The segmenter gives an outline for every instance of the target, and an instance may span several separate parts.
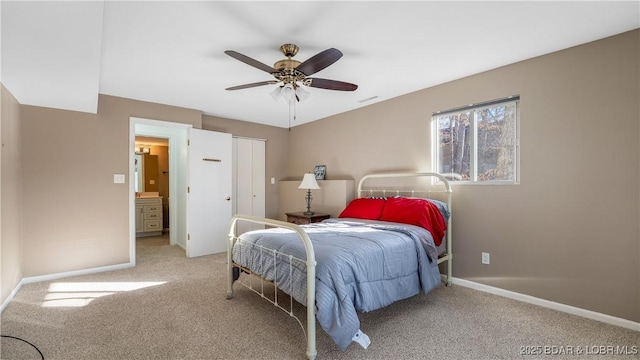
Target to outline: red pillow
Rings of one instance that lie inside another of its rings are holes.
[[[351,201],[344,210],[340,213],[339,218],[353,218],[373,220],[379,219],[385,205],[385,199],[369,198],[358,198]]]
[[[441,244],[446,228],[446,222],[436,205],[425,199],[397,197],[388,198],[384,207],[380,220],[415,225],[420,226],[430,231],[437,247]]]

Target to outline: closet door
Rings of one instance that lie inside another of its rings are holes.
[[[234,182],[234,214],[241,214],[259,217],[265,217],[265,141],[242,138],[233,138],[234,160],[234,173],[235,177]],[[255,229],[264,228],[264,226],[245,222],[239,222],[237,227],[238,234]]]
[[[259,140],[252,140],[252,188],[253,192],[252,207],[252,215],[258,217],[265,217],[265,183],[266,179],[265,158],[265,141]],[[259,226],[260,228],[264,228],[264,226]]]

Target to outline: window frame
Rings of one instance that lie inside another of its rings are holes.
[[[464,112],[471,112],[470,120],[471,132],[471,139],[469,139],[469,148],[472,150],[469,158],[469,174],[470,180],[451,180],[452,184],[496,185],[516,185],[520,183],[520,95],[513,95],[504,98],[452,108],[452,109],[433,112],[431,116],[432,146],[432,168],[434,172],[440,172],[440,142],[438,126],[438,118],[448,114],[456,114]],[[515,107],[515,116],[514,162],[514,178],[510,180],[478,180],[478,151],[477,147],[478,129],[478,111],[484,109],[497,106],[503,104],[513,104]],[[449,175],[453,178],[455,174],[444,174]]]

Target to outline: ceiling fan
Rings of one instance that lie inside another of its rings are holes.
[[[276,62],[273,67],[232,50],[225,51],[226,54],[238,60],[256,68],[271,74],[275,79],[230,87],[225,90],[237,90],[266,85],[281,84],[272,94],[275,98],[281,96],[290,101],[294,98],[299,101],[309,96],[308,92],[301,89],[300,84],[309,87],[332,90],[347,91],[354,91],[359,87],[354,84],[335,80],[307,77],[333,64],[343,56],[342,52],[338,49],[332,48],[325,50],[302,62],[292,59],[297,53],[299,49],[297,45],[291,44],[285,44],[279,47],[282,52],[287,58]]]

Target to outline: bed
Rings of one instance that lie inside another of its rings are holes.
[[[244,285],[281,309],[297,320],[307,339],[306,355],[310,359],[316,358],[316,321],[341,350],[355,342],[366,348],[371,340],[360,328],[357,313],[375,310],[422,292],[427,293],[443,284],[451,285],[452,264],[451,207],[452,190],[445,176],[437,173],[383,173],[364,176],[358,183],[357,195],[340,214],[338,218],[331,218],[318,223],[298,225],[277,220],[235,214],[230,223],[227,257],[228,271],[227,300],[234,297],[234,284]],[[241,221],[265,225],[267,229],[250,231],[236,237],[236,224]],[[293,311],[294,301],[306,306],[306,327]],[[276,290],[269,296],[265,295],[265,282],[274,286]],[[442,276],[439,269],[441,262],[446,270]],[[418,181],[408,185],[408,179]],[[277,295],[282,292],[288,296]]]

